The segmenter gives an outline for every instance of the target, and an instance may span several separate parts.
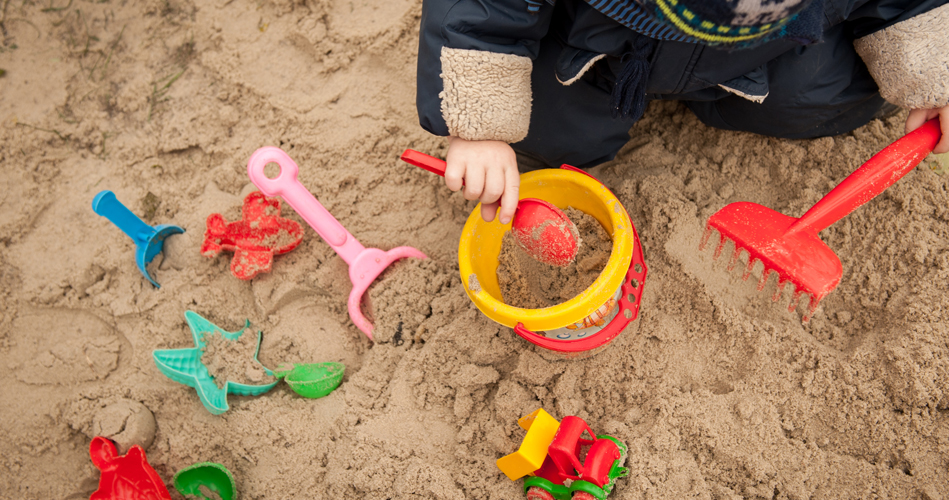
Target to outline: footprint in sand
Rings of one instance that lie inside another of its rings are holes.
[[[122,341],[116,332],[108,325],[89,313],[65,309],[34,310],[14,320],[10,339],[14,345],[10,352],[11,368],[19,381],[30,384],[47,385],[69,385],[104,379],[117,368]]]

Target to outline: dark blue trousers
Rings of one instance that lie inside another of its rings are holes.
[[[651,99],[680,100],[706,125],[722,129],[750,132],[768,136],[793,139],[817,138],[849,132],[869,122],[885,103],[867,69],[855,51],[842,26],[825,31],[823,43],[802,47],[769,43],[760,48],[727,52],[700,46],[670,42],[661,43],[653,57],[646,95]],[[608,60],[601,60],[570,86],[564,86],[555,78],[555,64],[563,46],[555,35],[549,35],[543,41],[532,71],[533,102],[529,133],[523,141],[512,145],[518,153],[553,168],[565,163],[586,169],[612,159],[628,140],[632,121],[611,117],[609,102],[615,76]],[[723,81],[761,62],[769,94],[761,104],[730,93],[710,82]]]

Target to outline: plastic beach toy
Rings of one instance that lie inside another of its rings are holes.
[[[173,482],[175,488],[183,497],[203,500],[233,500],[236,496],[236,488],[234,478],[230,471],[221,464],[210,462],[204,462],[195,464],[180,470],[174,475]],[[210,493],[217,494],[209,498],[202,490],[202,486]]]
[[[306,398],[320,398],[329,394],[337,388],[342,381],[345,370],[345,364],[334,362],[324,362],[326,363],[303,364],[294,364],[290,366],[282,366],[273,371],[278,378],[283,378],[294,392]]]
[[[115,444],[107,438],[96,436],[90,444],[90,457],[95,467],[101,471],[98,489],[91,495],[90,500],[170,500],[170,495],[161,478],[148,462],[143,449],[138,445],[133,445],[125,455],[118,456]]]
[[[274,255],[284,254],[296,248],[302,240],[303,228],[295,221],[280,217],[280,201],[274,198],[268,198],[258,191],[254,191],[246,196],[243,203],[241,220],[228,223],[221,214],[211,214],[206,221],[207,228],[201,250],[201,254],[207,257],[215,257],[224,250],[234,252],[230,268],[233,275],[241,280],[248,280],[262,272],[270,272]]]
[[[153,358],[160,371],[172,380],[195,388],[202,404],[213,414],[221,414],[229,409],[226,397],[228,393],[245,396],[256,396],[266,393],[276,385],[277,381],[265,384],[248,384],[226,381],[223,388],[219,388],[205,365],[201,361],[202,349],[205,345],[204,335],[215,333],[222,335],[226,339],[234,341],[249,330],[250,322],[246,321],[244,328],[236,332],[227,332],[192,311],[185,311],[185,317],[193,336],[195,348],[157,350],[153,352]],[[253,362],[259,365],[267,375],[273,376],[273,372],[260,364],[257,358],[261,336],[257,331],[257,347],[254,352]]]
[[[113,192],[106,190],[98,193],[93,199],[92,208],[98,214],[105,217],[133,240],[136,246],[136,263],[141,273],[156,287],[161,287],[149,274],[146,267],[162,249],[164,241],[170,235],[183,233],[184,229],[174,225],[160,225],[153,227],[145,223],[121,203],[117,199]]]
[[[589,356],[618,336],[638,315],[647,272],[638,235],[625,209],[617,198],[607,187],[584,171],[565,165],[558,169],[544,169],[522,174],[519,196],[543,199],[563,209],[573,207],[595,218],[613,239],[610,259],[593,284],[578,295],[562,303],[542,309],[517,308],[503,302],[497,275],[503,236],[512,226],[500,224],[496,219],[490,223],[482,220],[478,206],[470,214],[460,236],[458,257],[461,279],[467,294],[481,312],[496,322],[514,329],[516,334],[534,344],[567,358]]]
[[[842,276],[842,265],[836,254],[819,236],[820,232],[880,194],[914,168],[934,149],[941,136],[938,119],[932,119],[919,128],[897,140],[872,157],[840,183],[799,218],[788,216],[766,207],[750,202],[737,202],[725,206],[710,217],[699,248],[704,249],[713,231],[718,230],[719,239],[712,258],[719,258],[729,238],[736,244],[727,269],[733,269],[743,251],[748,253],[748,263],[743,275],[744,281],[749,277],[757,261],[761,261],[764,267],[757,289],[762,291],[772,271],[778,275],[778,287],[771,300],[778,301],[789,281],[795,289],[788,308],[793,312],[804,293],[809,296],[808,304],[801,320],[808,321],[822,299],[836,288]]]
[[[281,196],[320,236],[349,266],[349,276],[353,286],[348,299],[348,313],[354,324],[372,340],[373,325],[361,312],[362,297],[371,284],[389,265],[400,259],[410,257],[425,259],[427,255],[412,247],[402,246],[386,251],[375,248],[366,248],[343,227],[297,179],[299,167],[284,151],[276,147],[264,147],[257,150],[248,161],[248,174],[252,182],[267,196]],[[280,166],[280,174],[271,180],[264,173],[265,166],[272,162]]]
[[[547,455],[547,451],[557,432],[560,423],[541,408],[532,413],[517,420],[519,425],[527,432],[518,450],[497,460],[496,465],[510,480],[516,480],[535,471],[541,467]]]
[[[544,200],[535,198],[520,198],[511,225],[511,231],[520,247],[538,261],[551,265],[565,267],[575,260],[578,250],[579,233],[574,223],[556,206]],[[447,163],[442,160],[408,148],[400,158],[404,161],[444,177]]]
[[[585,421],[575,416],[566,416],[559,422],[539,408],[533,413],[518,420],[518,424],[527,431],[519,450],[498,460],[497,465],[512,481],[529,474],[523,485],[528,500],[603,500],[611,493],[618,479],[627,475],[629,471],[625,466],[628,448],[621,440],[609,435],[594,435]]]

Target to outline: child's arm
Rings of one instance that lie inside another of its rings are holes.
[[[949,59],[949,39],[944,28],[949,22],[949,3],[928,11],[857,39],[854,45],[880,89],[881,95],[888,101],[911,110],[905,126],[907,132],[915,130],[927,120],[939,116],[943,135],[933,152],[940,153],[949,152]]]
[[[499,219],[506,224],[513,215],[518,197],[519,180],[514,153],[509,144],[523,140],[528,133],[531,111],[531,80],[532,62],[537,56],[541,39],[548,31],[553,9],[551,3],[520,0],[423,0],[420,28],[416,99],[421,127],[436,135],[451,137],[447,158],[446,183],[453,190],[461,190],[461,179],[465,181],[465,197],[470,200],[479,199],[482,203],[482,216],[487,221],[493,220],[500,206]]]
[[[453,191],[458,191],[464,184],[464,197],[468,200],[479,200],[481,204],[481,216],[486,221],[492,221],[500,206],[499,221],[504,225],[511,221],[517,206],[520,179],[514,151],[507,143],[500,141],[470,141],[457,137],[450,137],[449,148],[446,160],[445,183]]]

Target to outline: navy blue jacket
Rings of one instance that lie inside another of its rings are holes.
[[[421,126],[433,134],[447,136],[449,132],[442,114],[439,93],[443,90],[440,57],[442,47],[518,55],[536,60],[544,37],[556,37],[561,48],[555,70],[559,81],[568,81],[576,77],[592,58],[605,54],[605,59],[615,75],[640,35],[611,19],[580,0],[557,0],[556,5],[544,2],[537,13],[529,13],[527,0],[424,0],[421,22],[417,85],[417,104]],[[646,87],[649,98],[682,98],[695,100],[712,99],[723,91],[718,85],[723,84],[748,96],[767,96],[769,84],[764,65],[782,54],[800,47],[802,42],[786,38],[768,42],[753,48],[728,50],[690,43],[659,41],[649,59],[651,69]],[[852,40],[869,34],[944,4],[948,0],[823,0],[824,30],[841,30]]]

